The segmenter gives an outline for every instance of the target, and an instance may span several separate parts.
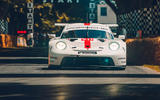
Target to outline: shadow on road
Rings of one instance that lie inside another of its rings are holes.
[[[160,78],[160,75],[156,74],[72,74],[74,73],[68,74],[69,73],[65,74],[60,74],[62,73],[58,74],[57,73],[55,74],[0,74],[0,78],[31,78],[29,77],[35,78],[40,77],[44,78],[47,77],[45,78],[52,77],[96,77],[94,78],[98,77],[102,77],[117,78]]]
[[[159,100],[160,96],[160,91],[159,93],[160,85],[150,84],[111,84],[99,85],[101,84],[93,85],[94,84],[86,85],[81,84],[65,85],[31,85],[16,83],[0,83],[0,90],[1,88],[0,95],[0,99],[3,100]]]
[[[0,64],[7,64],[5,63],[10,64],[15,64],[19,63],[30,64],[47,64],[48,63],[48,59],[40,59],[32,57],[35,59],[24,58],[20,59],[21,58],[13,59],[0,59]]]
[[[67,70],[71,71],[72,70],[74,71],[78,70],[76,71],[83,70],[81,71],[86,70],[86,71],[89,70],[94,70],[98,71],[99,70],[103,70],[108,71],[106,70],[111,71],[123,71],[125,70],[121,68],[111,67],[107,67],[109,66],[105,67],[100,65],[86,65],[80,66],[76,65],[74,66],[70,66],[68,67],[64,66],[60,68],[41,68],[41,70]]]
[[[36,47],[32,48],[33,47],[29,48],[0,48],[0,57],[47,57],[48,55],[48,47]]]

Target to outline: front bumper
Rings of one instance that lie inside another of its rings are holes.
[[[113,62],[112,58],[108,57],[83,57],[77,56],[75,57],[64,57],[61,63],[62,66],[76,66],[74,65],[79,66],[83,66],[86,65],[84,66],[89,65],[96,65],[111,66],[115,66],[114,62]]]
[[[54,55],[50,57],[51,61],[50,59],[50,64],[53,65],[71,66],[85,66],[83,65],[87,66],[85,65],[94,66],[92,65],[108,66],[112,66],[116,67],[117,65],[117,67],[121,66],[123,66],[121,67],[126,66],[126,57],[124,56],[113,56],[115,55],[109,56],[90,56],[84,55],[86,56],[82,55]]]

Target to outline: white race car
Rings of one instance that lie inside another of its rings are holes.
[[[111,30],[110,31],[110,26],[114,26],[112,25],[106,25],[94,23],[77,23],[73,24],[57,24],[57,26],[64,26],[64,28],[60,36],[61,37],[56,37],[50,40],[49,43],[49,48],[48,63],[49,67],[55,68],[59,68],[67,66],[75,66],[73,67],[80,66],[88,66],[93,67],[97,66],[102,67],[114,67],[122,69],[125,69],[126,65],[126,43],[120,39],[114,37],[114,36]]]

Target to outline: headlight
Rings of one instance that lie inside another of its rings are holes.
[[[109,44],[109,48],[114,51],[118,50],[120,46],[119,43],[115,42],[113,42]]]
[[[58,42],[56,45],[57,49],[63,50],[68,46],[63,42]]]

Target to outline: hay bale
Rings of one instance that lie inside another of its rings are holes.
[[[154,52],[155,50],[154,39],[150,39],[148,38],[146,39],[135,39],[131,42],[127,42],[127,58],[128,64],[135,65],[151,64],[155,62],[154,59],[155,52]]]
[[[155,39],[155,45],[154,43],[155,47],[155,51],[154,60],[155,60],[154,64],[159,65],[160,65],[160,37],[159,37]]]

